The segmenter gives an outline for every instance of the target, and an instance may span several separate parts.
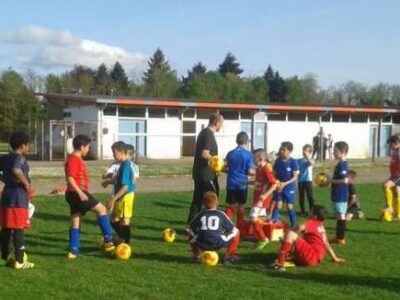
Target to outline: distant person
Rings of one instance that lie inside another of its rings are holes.
[[[315,159],[315,157],[318,161],[319,155],[319,146],[320,142],[319,135],[319,131],[313,138],[312,145],[313,151],[312,155],[312,159]]]
[[[361,209],[361,205],[359,199],[357,195],[355,186],[354,181],[357,175],[356,171],[352,170],[349,170],[349,174],[348,178],[349,184],[348,183],[349,191],[348,207],[346,215],[346,221],[350,221],[353,219],[365,220],[365,216]]]
[[[303,158],[296,160],[299,167],[299,176],[298,183],[299,199],[300,211],[301,215],[306,216],[305,207],[305,194],[307,197],[309,209],[310,211],[314,204],[312,185],[313,177],[313,166],[314,162],[312,158],[312,146],[308,144],[303,146]]]
[[[325,135],[325,133],[323,133],[322,138],[323,147],[322,151],[322,155],[323,161],[326,161],[326,153],[328,149],[328,139]]]
[[[217,173],[210,169],[208,163],[213,156],[218,155],[218,146],[215,137],[215,133],[220,131],[223,125],[224,120],[222,115],[217,113],[211,115],[209,118],[209,125],[201,131],[197,137],[192,175],[194,182],[194,187],[193,198],[187,220],[187,224],[191,221],[196,214],[201,210],[202,204],[202,197],[205,192],[212,191],[219,195],[219,186]]]
[[[241,132],[237,134],[236,139],[237,147],[229,152],[226,157],[226,164],[227,180],[226,203],[227,207],[225,212],[231,220],[236,211],[237,214],[236,221],[237,225],[244,219],[245,211],[245,205],[247,200],[248,188],[247,182],[248,176],[254,175],[253,154],[247,149],[249,138],[246,132]]]
[[[333,139],[331,134],[328,134],[327,143],[327,145],[328,157],[330,161],[333,159],[333,155],[332,151],[333,145]]]

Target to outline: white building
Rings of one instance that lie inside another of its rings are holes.
[[[245,131],[252,137],[252,148],[265,148],[268,152],[277,151],[282,141],[291,141],[294,145],[294,157],[301,156],[301,149],[303,145],[312,143],[312,138],[322,129],[325,134],[331,133],[334,141],[344,140],[350,145],[349,158],[365,158],[373,156],[387,156],[389,151],[386,141],[389,136],[400,131],[400,109],[384,107],[326,106],[309,105],[302,106],[267,104],[234,103],[203,101],[146,99],[115,97],[87,96],[59,94],[43,94],[44,98],[48,100],[49,114],[56,126],[50,126],[50,151],[54,150],[56,143],[63,145],[63,137],[56,137],[65,131],[59,129],[65,128],[70,136],[82,133],[89,135],[94,141],[92,148],[94,158],[112,159],[111,145],[120,139],[134,145],[140,155],[155,159],[173,159],[193,155],[196,137],[202,128],[207,125],[209,115],[218,111],[225,117],[224,128],[216,135],[220,155],[224,156],[229,150],[235,147],[235,137],[238,132]]]

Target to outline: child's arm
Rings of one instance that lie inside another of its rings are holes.
[[[348,184],[348,178],[344,178],[342,179],[331,179],[331,184]]]
[[[357,203],[357,199],[356,195],[352,195],[350,200],[348,204],[349,208],[350,207],[355,204]]]
[[[107,208],[111,209],[114,205],[116,201],[126,194],[126,193],[128,190],[128,185],[123,185],[119,190],[111,199],[111,200],[106,203]]]
[[[261,195],[260,196],[258,201],[257,206],[259,206],[261,207],[263,200],[264,199],[268,197],[277,189],[278,185],[278,184],[276,181],[275,183],[271,185],[267,191]]]
[[[67,176],[67,181],[68,185],[72,187],[74,191],[78,194],[81,201],[86,201],[88,200],[88,196],[82,191],[76,182],[73,177],[69,176]]]
[[[106,188],[108,185],[113,184],[115,183],[113,179],[107,179],[103,181],[102,182],[101,184],[103,188]]]
[[[103,180],[110,179],[112,178],[112,173],[111,173],[107,171],[103,173],[101,177]]]
[[[333,262],[338,263],[344,263],[345,261],[346,260],[337,256],[336,255],[333,249],[329,243],[325,233],[323,235],[323,239],[325,248],[329,255],[332,259]]]
[[[30,187],[30,185],[29,181],[25,176],[21,169],[17,168],[13,168],[12,171],[13,173],[22,184],[26,190],[27,191],[29,191]]]
[[[299,173],[300,172],[296,171],[293,173],[293,177],[289,180],[284,182],[280,182],[280,184],[278,188],[278,191],[282,191],[284,188],[286,186],[292,183],[297,181],[298,179]]]

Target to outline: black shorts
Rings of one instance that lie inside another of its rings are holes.
[[[247,200],[247,196],[248,190],[246,189],[244,190],[227,190],[226,197],[226,203],[229,204],[245,204]]]
[[[79,195],[75,192],[66,191],[65,198],[68,203],[70,207],[70,214],[72,215],[78,213],[84,215],[94,207],[98,204],[98,201],[94,199],[94,197],[86,191],[83,192],[88,196],[88,201],[81,201]]]

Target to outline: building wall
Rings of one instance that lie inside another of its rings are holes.
[[[152,119],[148,119],[147,124],[147,158],[158,159],[162,158],[167,159],[175,159],[180,158],[181,154],[181,122],[179,118],[169,118],[161,119],[156,118]]]
[[[111,145],[119,138],[117,137],[118,131],[118,118],[115,116],[102,116],[102,153],[103,159],[113,159],[113,154],[111,149]]]

